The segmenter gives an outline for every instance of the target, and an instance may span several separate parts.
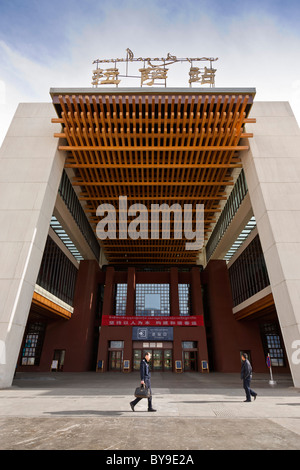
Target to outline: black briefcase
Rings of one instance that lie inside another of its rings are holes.
[[[151,395],[150,391],[145,385],[141,385],[135,389],[135,397],[140,398],[149,398]]]

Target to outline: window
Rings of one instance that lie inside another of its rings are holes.
[[[110,348],[113,349],[123,349],[124,347],[124,341],[110,341]]]
[[[191,314],[190,291],[190,284],[178,284],[179,302],[179,312],[180,316],[192,315]]]
[[[228,261],[230,260],[244,242],[251,232],[256,226],[256,221],[254,215],[248,222],[242,231],[233,244],[224,257],[225,260]]]
[[[170,316],[170,291],[169,284],[136,284],[136,315],[153,316]]]
[[[197,349],[197,342],[191,341],[183,341],[182,344],[182,348],[185,349]]]
[[[126,315],[127,292],[127,284],[118,284],[116,285],[115,302],[115,314],[119,316],[123,316]]]
[[[39,365],[46,326],[45,323],[39,322],[29,323],[26,334],[23,348],[22,350],[21,365],[26,365],[30,366]]]
[[[281,367],[285,365],[284,360],[284,356],[283,349],[280,336],[279,335],[279,326],[275,323],[265,323],[261,325],[261,330],[264,352],[266,357],[270,353],[271,365],[277,367]]]
[[[52,216],[51,220],[50,225],[55,232],[75,258],[79,261],[84,259],[75,245],[63,228],[59,221],[57,220],[55,216]]]

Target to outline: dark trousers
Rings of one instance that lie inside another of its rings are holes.
[[[148,399],[148,409],[152,409],[152,399],[151,384],[150,379],[145,379],[145,381],[144,381],[146,386],[150,391],[150,397]],[[143,399],[144,398],[134,398],[136,399],[131,402],[134,407],[139,401]]]
[[[251,401],[251,396],[256,396],[256,393],[250,388],[251,378],[249,377],[243,379],[243,386],[245,390],[246,395],[246,399],[249,401]]]

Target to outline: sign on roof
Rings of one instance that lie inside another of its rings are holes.
[[[198,85],[208,85],[211,87],[215,87],[215,75],[216,69],[212,67],[212,63],[219,59],[206,57],[194,58],[178,58],[168,52],[167,57],[158,58],[142,57],[135,58],[133,53],[128,47],[126,50],[126,58],[106,59],[97,59],[92,63],[97,65],[95,70],[93,70],[92,85],[96,87],[100,85],[114,85],[118,86],[121,82],[123,78],[131,78],[140,80],[140,86],[145,86],[162,85],[167,86],[167,82],[169,67],[176,63],[182,63],[187,62],[190,66],[187,78],[190,88],[194,82]],[[135,70],[129,73],[129,68]],[[113,64],[113,66],[108,66],[108,64]]]

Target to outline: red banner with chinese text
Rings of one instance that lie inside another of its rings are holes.
[[[102,326],[204,326],[203,315],[191,316],[124,316],[106,315],[102,315]]]

